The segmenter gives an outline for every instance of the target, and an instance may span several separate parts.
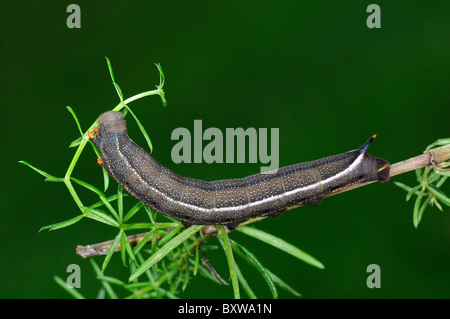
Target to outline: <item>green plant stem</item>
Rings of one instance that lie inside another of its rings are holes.
[[[434,149],[430,150],[430,153],[421,154],[421,155],[390,165],[390,177],[398,175],[421,168],[433,165],[434,167],[439,169],[439,166],[446,164],[449,159],[450,155],[450,144]],[[331,196],[357,188],[376,182],[377,181],[366,181],[361,183],[355,184],[345,188],[346,189],[335,191],[324,196],[326,197]]]
[[[82,202],[72,184],[71,179],[71,175],[73,171],[84,148],[89,141],[89,137],[87,131],[86,131],[83,136],[81,141],[68,168],[64,177],[64,182],[74,200],[81,211],[85,216],[87,212]],[[144,97],[154,95],[162,95],[162,88],[158,88],[158,89],[145,92],[135,95],[118,104],[112,111],[119,111],[123,108],[127,106],[127,104]],[[98,124],[96,120],[89,128],[88,131],[92,131]]]
[[[139,267],[130,277],[129,280],[131,282],[137,278],[148,269],[153,265],[165,257],[168,253],[181,244],[186,240],[192,235],[201,230],[202,227],[205,227],[202,225],[193,225],[186,229],[175,237],[173,238],[160,249],[157,251],[141,265]]]
[[[158,88],[158,89],[145,92],[135,95],[127,99],[123,102],[119,103],[113,110],[114,111],[118,111],[130,103],[138,99],[148,96],[155,95],[160,95],[161,97],[162,92],[162,88]]]
[[[77,205],[84,215],[86,212],[84,208],[84,206],[75,190],[73,186],[70,178],[73,170],[87,142],[84,138],[78,147],[76,152],[72,160],[66,173],[64,178],[64,182],[69,191]]]
[[[236,299],[240,299],[240,294],[238,276],[236,269],[236,265],[233,254],[230,242],[227,231],[224,226],[220,226],[220,230],[222,237],[223,248],[224,248],[228,263],[233,290],[235,300]]]

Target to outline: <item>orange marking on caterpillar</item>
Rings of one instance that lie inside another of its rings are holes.
[[[94,139],[94,138],[96,134],[92,133],[89,129],[87,132],[87,133],[90,139]],[[98,127],[94,127],[93,129],[95,133],[98,133]]]
[[[388,163],[386,164],[377,171],[379,172],[385,169],[390,165]]]
[[[87,133],[90,139],[94,139],[94,135],[95,136],[93,133],[88,130]]]
[[[100,158],[102,157],[98,157],[97,162],[99,166],[100,164],[100,167],[103,163],[102,159]]]

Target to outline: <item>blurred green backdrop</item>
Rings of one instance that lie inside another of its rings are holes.
[[[126,97],[154,88],[160,78],[154,63],[160,63],[165,71],[167,108],[162,107],[158,97],[150,97],[131,104],[152,138],[155,158],[179,174],[208,180],[241,177],[259,172],[260,164],[174,164],[171,160],[171,132],[179,126],[192,130],[194,119],[201,119],[204,127],[280,128],[280,166],[319,158],[357,148],[373,133],[379,134],[369,152],[393,163],[420,154],[427,145],[439,138],[449,137],[450,1],[377,1],[381,9],[381,29],[369,29],[366,25],[368,1],[242,1],[180,1],[167,3],[152,1],[76,1],[81,8],[81,29],[69,29],[66,25],[68,1],[0,1],[1,24],[0,95],[2,129],[1,228],[0,298],[63,298],[69,296],[52,280],[53,274],[65,278],[67,264],[80,264],[82,271],[82,293],[94,298],[99,287],[88,261],[75,254],[75,247],[111,239],[116,233],[104,225],[86,220],[63,230],[37,233],[40,227],[76,216],[80,213],[63,184],[44,183],[43,178],[17,161],[24,160],[57,176],[63,175],[74,153],[68,146],[79,134],[66,105],[74,108],[85,130],[102,112],[115,107],[119,101],[106,68],[105,55],[112,61],[116,78]],[[448,298],[450,294],[450,214],[430,207],[417,231],[412,224],[412,202],[405,202],[405,193],[391,183],[378,183],[326,199],[318,207],[301,207],[283,214],[282,218],[265,220],[254,226],[273,233],[298,246],[324,263],[327,269],[318,270],[272,248],[238,233],[229,234],[254,252],[267,267],[280,275],[306,298]],[[231,289],[197,276],[181,297],[194,298],[232,297]],[[86,151],[73,176],[101,185],[101,175],[94,152]],[[368,289],[366,266],[377,263],[381,268],[381,289]],[[259,297],[271,297],[262,277],[250,273],[250,283]],[[228,278],[226,262],[220,252],[207,256],[223,277]],[[114,256],[107,274],[123,273],[123,279],[127,279],[127,270],[122,270],[120,256]],[[130,126],[130,135],[140,144],[145,143],[136,127]],[[392,179],[413,184],[415,175],[411,173]],[[291,297],[282,291],[280,297]]]

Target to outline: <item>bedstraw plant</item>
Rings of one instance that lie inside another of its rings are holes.
[[[136,200],[130,210],[125,210],[124,199],[127,195],[120,186],[111,186],[108,172],[103,168],[103,186],[96,186],[73,176],[74,168],[88,143],[99,158],[99,152],[89,137],[89,133],[98,125],[97,120],[87,129],[83,129],[72,107],[68,107],[81,135],[70,144],[70,148],[76,148],[75,153],[63,177],[56,177],[24,161],[19,161],[45,177],[46,181],[64,183],[80,211],[78,215],[68,220],[42,227],[41,230],[58,230],[75,224],[86,218],[92,219],[116,229],[117,233],[114,239],[98,244],[77,247],[77,253],[85,258],[98,255],[105,256],[100,266],[90,257],[91,265],[101,286],[97,298],[176,298],[196,275],[202,275],[219,284],[231,286],[234,298],[257,298],[256,294],[251,288],[244,273],[240,270],[239,263],[245,262],[254,267],[264,280],[273,298],[278,298],[278,289],[283,289],[297,297],[301,295],[265,266],[258,257],[246,247],[232,239],[226,227],[195,225],[185,228],[181,222],[158,213]],[[431,153],[427,162],[424,160],[419,166],[435,165],[419,169],[416,174],[419,185],[410,187],[400,183],[395,183],[408,192],[407,199],[416,196],[413,217],[414,225],[417,227],[427,206],[433,204],[442,210],[441,203],[450,207],[450,200],[440,189],[450,173],[444,170],[449,153],[450,139],[442,139],[432,145],[425,151]],[[250,226],[255,220],[250,220],[237,227],[236,231],[259,240],[264,244],[270,245],[314,267],[321,269],[325,266],[315,258],[293,245],[274,235]],[[125,99],[121,90],[115,79],[110,61],[106,59],[112,81],[121,102],[111,110],[122,111],[124,116],[130,114],[137,124],[146,140],[150,153],[153,149],[150,138],[138,118],[128,105],[134,101],[149,96],[159,96],[163,105],[167,104],[163,88],[165,79],[161,65],[156,65],[160,75],[160,82],[155,89]],[[207,259],[205,252],[214,249],[222,249],[228,265],[230,281],[224,280]],[[118,278],[104,273],[113,256],[118,254],[124,266],[128,267],[130,274],[128,278]],[[75,186],[85,188],[98,196],[98,202],[86,204],[78,194]],[[78,290],[68,288],[65,281],[55,276],[56,283],[76,298],[84,298]],[[433,146],[444,146],[446,154],[437,161],[433,157]],[[404,164],[398,163],[391,166],[391,176],[413,169],[402,170]],[[145,221],[135,221],[143,217]]]
[[[198,274],[202,275],[220,284],[229,285],[227,281],[222,278],[208,261],[204,252],[213,249],[223,249],[229,267],[229,275],[234,298],[240,298],[242,289],[250,299],[257,297],[238,266],[236,256],[256,268],[267,284],[273,298],[278,298],[278,288],[284,289],[296,296],[300,294],[262,264],[254,254],[240,243],[230,239],[227,229],[221,226],[194,225],[184,229],[182,222],[157,213],[138,200],[129,211],[124,211],[124,199],[127,195],[119,185],[113,195],[106,195],[111,188],[109,174],[102,168],[104,182],[102,186],[96,186],[73,176],[73,171],[87,144],[91,144],[91,149],[100,157],[99,152],[88,136],[98,124],[96,120],[88,129],[83,130],[72,107],[66,107],[74,119],[81,136],[70,143],[70,148],[77,148],[64,177],[56,177],[24,161],[19,161],[44,176],[46,181],[64,183],[80,211],[79,215],[64,221],[42,227],[41,230],[58,230],[72,225],[87,217],[117,229],[117,234],[113,240],[98,244],[77,247],[77,253],[85,258],[97,255],[105,255],[100,267],[91,257],[92,267],[101,285],[98,297],[119,298],[176,298],[180,291],[184,291],[191,279]],[[148,148],[152,153],[153,147],[149,136],[129,105],[133,101],[149,96],[159,96],[163,105],[167,104],[163,88],[165,79],[161,65],[156,65],[160,75],[160,82],[155,89],[124,99],[122,91],[116,81],[110,61],[106,59],[112,81],[121,102],[111,110],[123,112],[124,116],[130,114],[136,122],[147,142]],[[321,262],[298,248],[277,237],[247,225],[242,225],[236,230],[275,247],[317,268],[324,268]],[[119,252],[122,263],[131,270],[129,278],[121,279],[111,276],[107,276],[105,272],[115,252]],[[97,203],[85,204],[78,194],[75,186],[80,186],[94,193],[98,198]],[[55,276],[56,283],[76,298],[85,298],[75,289],[68,288],[65,281]],[[146,217],[144,222],[134,221],[137,216]]]

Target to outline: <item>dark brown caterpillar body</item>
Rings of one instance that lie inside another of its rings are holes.
[[[258,174],[239,179],[218,180],[209,182],[180,176],[157,162],[153,157],[135,143],[128,137],[125,120],[120,112],[109,111],[100,115],[98,132],[93,141],[102,154],[103,166],[112,177],[132,195],[156,211],[180,220],[186,225],[197,224],[222,224],[232,228],[249,219],[262,216],[278,216],[287,209],[302,205],[317,205],[325,195],[363,181],[379,180],[385,182],[389,179],[389,167],[388,162],[365,153],[374,136],[359,149],[309,162],[283,167],[271,174]]]

